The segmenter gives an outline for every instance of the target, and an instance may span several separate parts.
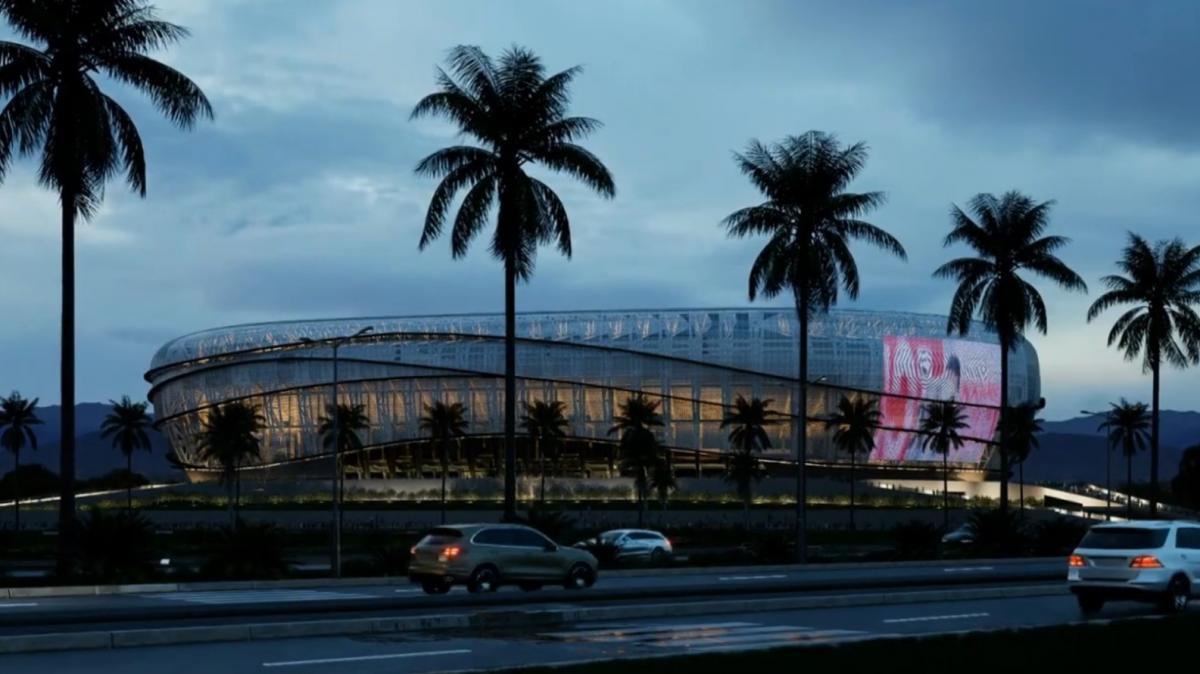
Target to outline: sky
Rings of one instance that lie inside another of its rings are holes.
[[[435,69],[455,44],[475,44],[494,54],[514,44],[532,48],[552,72],[581,64],[571,111],[605,123],[586,143],[616,176],[617,197],[604,201],[565,176],[550,179],[571,213],[575,255],[569,261],[543,248],[532,282],[518,289],[518,310],[745,306],[747,270],[762,241],[728,239],[719,223],[729,212],[761,200],[731,160],[752,138],[768,142],[816,128],[870,146],[870,158],[853,189],[885,191],[888,201],[869,218],[901,239],[910,254],[905,263],[860,246],[855,248],[864,277],[860,299],[843,307],[945,313],[953,283],[931,278],[933,268],[966,250],[942,247],[951,208],[978,193],[1018,189],[1039,200],[1054,199],[1051,230],[1073,239],[1061,256],[1089,282],[1091,297],[1043,286],[1050,314],[1049,335],[1029,335],[1040,356],[1048,419],[1069,417],[1119,398],[1148,399],[1150,379],[1104,342],[1115,313],[1089,325],[1084,315],[1131,230],[1153,239],[1180,236],[1200,244],[1195,218],[1200,204],[1200,87],[1195,86],[1200,3],[1184,0],[827,1],[613,0],[599,3],[541,0],[157,0],[160,15],[192,30],[191,38],[157,56],[197,80],[216,107],[216,119],[185,133],[173,129],[137,92],[111,85],[141,128],[147,151],[150,194],[143,200],[113,182],[97,215],[78,229],[78,401],[145,395],[143,375],[155,350],[172,337],[209,327],[262,320],[503,310],[501,270],[482,239],[464,260],[452,261],[446,239],[419,253],[417,243],[433,181],[412,173],[419,158],[459,139],[447,122],[408,119],[414,102],[434,89]],[[0,390],[16,389],[49,405],[58,401],[59,241],[57,199],[37,184],[32,162],[16,165],[0,188]],[[1200,410],[1200,367],[1164,374],[1163,407]]]

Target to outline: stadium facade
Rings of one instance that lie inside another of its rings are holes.
[[[333,341],[369,326],[373,331],[339,348],[339,400],[363,406],[371,427],[360,434],[366,450],[345,464],[350,478],[428,478],[437,467],[418,426],[425,406],[439,400],[464,404],[469,436],[455,447],[452,474],[464,477],[497,475],[502,454],[504,370],[502,314],[343,319],[264,323],[213,329],[177,338],[158,350],[146,375],[159,426],[194,479],[208,472],[197,451],[197,439],[209,410],[236,399],[258,406],[265,420],[260,461],[253,468],[295,474],[319,463],[324,456],[317,430],[331,395]],[[729,446],[720,421],[737,396],[770,398],[782,421],[770,429],[772,447],[763,458],[788,461],[796,428],[797,322],[793,311],[784,308],[566,312],[517,314],[517,368],[519,401],[561,400],[571,426],[554,469],[559,476],[612,477],[620,470],[609,430],[620,403],[634,391],[660,401],[664,422],[661,435],[681,475],[702,476],[721,469],[720,456]],[[922,449],[916,433],[924,401],[953,398],[967,405],[972,440],[949,457],[957,467],[977,470],[987,463],[998,417],[1000,352],[996,336],[977,324],[965,337],[947,337],[945,317],[903,313],[836,310],[812,320],[809,347],[812,388],[807,412],[811,462],[820,466],[843,462],[820,421],[843,395],[874,397],[885,416],[868,462],[879,468],[931,466],[942,458]],[[1010,388],[1013,404],[1040,400],[1039,363],[1033,347],[1023,341],[1010,356]],[[530,474],[541,466],[522,437],[519,469]]]

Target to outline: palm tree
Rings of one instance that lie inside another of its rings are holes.
[[[761,480],[766,474],[757,456],[759,452],[772,447],[766,428],[779,423],[779,413],[769,408],[773,400],[753,398],[748,401],[739,394],[734,402],[733,409],[725,415],[720,424],[721,429],[730,428],[729,435],[730,446],[734,450],[726,459],[725,479],[735,485],[738,496],[743,503],[744,525],[747,530],[750,525],[750,509],[753,499],[753,484]]]
[[[1070,242],[1062,236],[1042,236],[1049,224],[1050,201],[1038,203],[1015,190],[999,196],[979,193],[968,203],[974,219],[955,205],[951,211],[953,228],[944,241],[944,247],[963,242],[973,249],[977,256],[954,259],[934,271],[934,277],[955,279],[958,285],[951,304],[947,326],[947,333],[968,334],[976,314],[986,327],[997,334],[1000,348],[1000,425],[1009,411],[1009,356],[1032,324],[1044,335],[1047,331],[1047,313],[1041,294],[1021,273],[1028,272],[1045,278],[1068,290],[1086,292],[1086,283],[1054,253]],[[1009,452],[1002,436],[999,446],[1001,482],[1000,510],[1008,510]]]
[[[14,487],[14,531],[20,531],[20,452],[27,445],[33,450],[37,450],[37,437],[33,427],[42,423],[35,412],[39,399],[27,400],[15,391],[8,396],[0,399],[0,445],[11,452],[14,457],[13,483]]]
[[[844,191],[866,162],[867,149],[861,142],[842,148],[834,136],[816,130],[769,147],[753,140],[745,152],[734,156],[742,171],[766,198],[765,202],[733,212],[722,222],[732,237],[763,235],[770,237],[751,267],[749,278],[749,298],[753,301],[759,293],[768,299],[788,290],[793,295],[799,323],[796,451],[797,558],[803,563],[806,553],[806,495],[808,352],[808,325],[813,314],[824,311],[837,302],[839,284],[851,299],[858,295],[860,285],[858,270],[848,242],[861,239],[903,259],[907,257],[900,242],[882,229],[860,219],[884,201],[884,195],[878,192],[852,193]]]
[[[843,395],[838,404],[837,412],[826,419],[826,429],[834,429],[833,442],[838,449],[848,454],[850,458],[850,529],[855,531],[855,473],[858,454],[869,455],[875,447],[875,434],[881,424],[881,413],[877,408],[877,402],[872,399],[861,398],[851,399]]]
[[[620,406],[614,418],[614,425],[608,431],[609,435],[618,434],[622,459],[621,470],[633,473],[638,507],[638,527],[643,526],[646,504],[654,472],[663,459],[660,455],[660,445],[654,429],[665,425],[658,409],[661,402],[647,399],[641,392],[629,396]]]
[[[335,406],[331,404],[326,405],[325,415],[318,419],[318,432],[321,436],[323,449],[335,457],[335,461],[338,468],[338,506],[337,515],[339,519],[343,516],[343,510],[340,506],[344,501],[344,470],[340,470],[342,463],[341,457],[350,453],[355,454],[359,468],[362,469],[362,454],[363,444],[360,433],[370,428],[370,421],[366,414],[364,405],[348,405],[339,403]],[[334,414],[337,415],[335,424]]]
[[[238,526],[238,511],[240,504],[240,469],[246,461],[253,461],[260,458],[260,440],[258,436],[264,426],[264,419],[256,406],[240,401],[236,401],[213,408],[203,423],[203,428],[198,441],[198,456],[205,462],[218,465],[221,469],[221,478],[229,492],[229,515],[231,528]]]
[[[533,404],[528,403],[524,404],[525,412],[521,419],[521,424],[535,444],[541,477],[539,502],[545,503],[546,475],[545,462],[546,454],[550,453],[554,457],[553,462],[557,468],[559,443],[571,425],[565,414],[566,404],[558,400],[548,402],[544,400],[536,400]]]
[[[1132,493],[1133,479],[1133,460],[1137,452],[1147,449],[1147,428],[1153,427],[1146,403],[1131,403],[1122,398],[1119,404],[1110,402],[1111,410],[1105,414],[1105,419],[1097,429],[1106,432],[1110,450],[1114,448],[1120,447],[1125,456],[1127,464],[1127,481],[1128,489]],[[1127,497],[1127,518],[1133,519],[1133,498],[1131,493]],[[1111,500],[1111,474],[1106,486]]]
[[[1033,451],[1040,448],[1040,442],[1038,436],[1042,431],[1042,420],[1037,417],[1041,405],[1025,403],[1013,407],[1005,418],[1005,422],[999,429],[1003,444],[1008,448],[1011,463],[1016,463],[1019,471],[1019,509],[1024,512],[1024,480],[1023,473],[1024,465]]]
[[[448,466],[448,448],[451,440],[463,437],[468,424],[465,418],[464,406],[458,402],[448,404],[439,400],[431,405],[425,405],[425,415],[420,418],[419,426],[439,448],[441,473],[440,520],[443,525],[446,521],[446,490]]]
[[[671,493],[677,489],[677,482],[672,463],[665,457],[660,457],[650,474],[649,487],[657,496],[662,510],[666,511]]]
[[[410,117],[442,116],[456,124],[462,134],[473,138],[479,145],[454,145],[428,155],[416,166],[416,173],[442,179],[430,202],[419,246],[421,250],[440,235],[457,193],[466,190],[450,233],[453,258],[463,258],[472,239],[484,228],[494,207],[497,225],[491,242],[491,254],[505,265],[505,517],[515,517],[516,492],[515,455],[516,423],[516,283],[532,277],[538,245],[554,242],[561,253],[569,258],[572,251],[569,216],[559,197],[546,183],[525,173],[527,167],[534,164],[575,177],[606,198],[616,195],[612,176],[598,158],[576,142],[600,127],[599,120],[566,116],[569,100],[569,86],[581,70],[578,66],[547,77],[540,59],[526,48],[514,47],[504,52],[496,63],[475,46],[458,46],[449,51],[448,72],[438,69],[438,90],[419,101]]]
[[[147,431],[152,427],[152,420],[147,412],[148,404],[144,402],[133,402],[127,394],[118,402],[110,400],[111,410],[101,424],[101,437],[111,438],[113,448],[118,450],[125,456],[127,464],[127,512],[132,514],[132,495],[133,479],[132,462],[134,453],[138,450],[151,451],[152,445]]]
[[[922,447],[943,455],[943,509],[944,517],[943,530],[949,531],[948,457],[950,452],[963,446],[965,441],[958,432],[969,427],[965,408],[953,400],[928,403],[924,407],[924,413],[920,428]]]
[[[141,0],[0,0],[0,11],[14,32],[39,46],[0,40],[0,95],[10,97],[0,116],[0,179],[6,173],[14,155],[40,154],[39,182],[58,193],[61,206],[62,257],[61,422],[59,529],[59,567],[66,572],[75,507],[75,261],[74,228],[78,215],[88,219],[97,212],[107,180],[123,172],[131,189],[145,197],[147,181],[142,139],[130,114],[113,98],[103,93],[100,82],[116,81],[142,91],[169,120],[180,128],[190,128],[199,117],[212,118],[212,107],[198,86],[178,71],[149,57],[146,53],[172,45],[189,35],[185,28],[159,20],[152,6]]]
[[[1111,307],[1121,305],[1134,305],[1118,318],[1108,336],[1108,346],[1118,345],[1128,361],[1136,360],[1142,354],[1143,369],[1152,372],[1150,502],[1151,518],[1157,514],[1159,481],[1160,417],[1160,385],[1161,367],[1164,363],[1180,368],[1200,363],[1200,275],[1200,246],[1188,249],[1181,239],[1159,241],[1153,247],[1142,238],[1130,232],[1129,242],[1116,266],[1126,275],[1109,275],[1101,280],[1109,290],[1093,303],[1088,312],[1089,322]]]

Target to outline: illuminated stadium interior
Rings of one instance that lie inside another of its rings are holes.
[[[316,429],[332,391],[331,341],[370,326],[373,332],[343,345],[339,351],[339,402],[363,405],[371,427],[360,435],[366,450],[344,462],[347,477],[385,479],[432,477],[441,471],[417,424],[425,406],[437,400],[463,403],[469,423],[468,437],[454,447],[450,471],[454,477],[491,477],[501,472],[503,424],[503,318],[500,314],[316,320],[256,324],[213,329],[177,338],[158,350],[146,375],[160,427],[193,478],[202,478],[209,468],[196,456],[197,438],[209,409],[237,399],[258,406],[265,420],[260,461],[251,469],[315,475],[323,453]],[[770,398],[785,422],[770,428],[772,447],[763,458],[785,462],[792,456],[797,353],[795,312],[782,308],[571,312],[518,314],[517,368],[519,401],[561,400],[572,425],[554,468],[558,477],[616,477],[619,461],[609,432],[616,407],[633,391],[660,401],[665,424],[660,434],[680,477],[720,474],[728,440],[718,424],[736,396]],[[959,469],[980,469],[988,462],[999,402],[999,349],[995,336],[976,324],[967,337],[947,337],[945,317],[902,313],[835,310],[812,321],[810,335],[809,459],[818,466],[835,465],[849,460],[835,451],[821,421],[844,394],[878,398],[885,423],[869,461],[877,470],[922,467],[942,459],[920,448],[916,429],[923,400],[954,398],[968,406],[971,442],[949,457]],[[1009,358],[1012,404],[1039,400],[1039,362],[1032,347],[1023,341]],[[530,475],[540,470],[529,441],[518,441],[519,471]]]

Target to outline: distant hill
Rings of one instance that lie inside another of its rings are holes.
[[[1040,437],[1041,449],[1032,455],[1025,467],[1026,481],[1086,481],[1103,483],[1105,475],[1105,455],[1108,448],[1105,435],[1097,429],[1102,420],[1099,416],[1090,416],[1043,423],[1045,431]],[[1161,419],[1160,477],[1167,481],[1176,474],[1184,449],[1200,442],[1200,413],[1163,410]],[[1146,481],[1149,476],[1149,453],[1138,454],[1134,461],[1134,481]],[[1113,453],[1113,482],[1124,482],[1126,469],[1125,458],[1118,450]]]
[[[105,403],[83,403],[76,406],[77,478],[84,479],[97,477],[112,470],[126,467],[123,455],[112,447],[110,440],[100,437],[100,425],[112,407]],[[39,450],[22,452],[22,464],[40,464],[57,474],[59,466],[61,406],[38,407],[38,414],[44,423],[37,427]],[[182,478],[182,472],[172,466],[166,459],[169,444],[162,435],[152,430],[150,434],[152,448],[150,452],[139,452],[134,457],[134,471],[153,479]],[[6,453],[0,459],[0,473],[5,473],[12,469],[12,457]]]

